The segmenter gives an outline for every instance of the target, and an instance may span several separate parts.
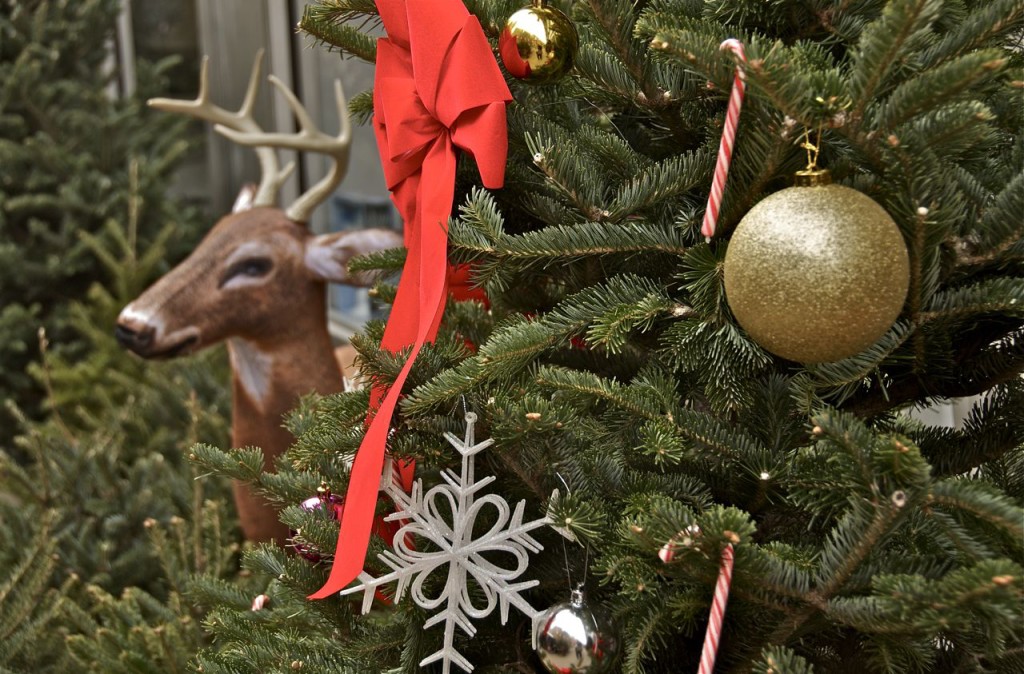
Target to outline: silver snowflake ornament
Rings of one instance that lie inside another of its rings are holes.
[[[441,472],[444,482],[424,493],[421,479],[415,482],[410,494],[406,494],[390,480],[385,480],[384,488],[399,509],[385,519],[406,522],[394,536],[393,549],[380,554],[380,559],[394,571],[378,578],[362,572],[358,584],[341,591],[341,596],[363,591],[362,613],[370,611],[377,587],[397,581],[395,601],[399,601],[408,588],[415,604],[434,613],[424,624],[424,629],[444,623],[444,639],[442,648],[421,661],[420,666],[442,661],[444,674],[449,674],[452,663],[469,673],[475,668],[454,646],[455,626],[471,637],[477,632],[472,620],[489,616],[497,606],[502,624],[506,624],[510,604],[536,622],[541,613],[520,596],[521,592],[537,585],[537,580],[514,582],[529,566],[529,552],[537,553],[544,548],[528,532],[551,523],[547,517],[523,523],[525,501],[520,501],[512,512],[507,501],[497,494],[478,495],[481,490],[497,478],[490,476],[477,481],[474,474],[475,455],[494,443],[491,439],[477,443],[474,437],[475,413],[466,413],[466,435],[462,440],[448,432],[444,436],[462,456],[461,475],[449,470]],[[447,570],[447,584],[437,596],[427,596],[423,583],[437,570]],[[474,522],[484,508],[494,508],[494,524],[484,533],[473,539]],[[431,543],[424,551],[412,547],[413,536]],[[470,591],[470,579],[480,592],[475,593],[480,604],[475,604]],[[504,566],[493,560],[496,552],[501,559],[514,562]]]

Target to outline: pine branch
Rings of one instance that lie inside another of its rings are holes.
[[[815,670],[811,664],[788,648],[773,646],[763,650],[760,655],[760,659],[755,665],[753,670],[754,674],[813,674]]]
[[[1024,445],[1024,421],[1021,417],[1021,412],[1024,408],[1024,390],[1018,379],[988,390],[985,396],[974,405],[958,429],[930,428],[917,432],[915,438],[932,467],[935,477],[952,476],[966,474],[979,467],[998,460],[1016,448]]]
[[[607,41],[607,44],[633,80],[640,91],[638,102],[650,104],[650,108],[664,127],[670,130],[675,141],[685,146],[690,141],[690,130],[680,123],[680,117],[664,104],[671,99],[671,93],[663,90],[652,80],[645,61],[643,47],[632,37],[636,21],[633,3],[623,0],[614,0],[610,2],[599,2],[592,0],[584,5],[593,20],[595,26]]]
[[[868,520],[852,517],[841,522],[839,526],[831,532],[823,556],[816,589],[806,597],[807,605],[794,610],[780,621],[768,639],[769,643],[776,646],[785,645],[794,634],[803,627],[805,623],[818,613],[827,611],[829,602],[883,538],[889,534],[898,517],[898,509],[881,507],[881,503],[874,503],[874,515]],[[856,527],[856,533],[848,531]]]
[[[956,247],[958,267],[985,267],[999,262],[1015,248],[1019,249],[1024,233],[1024,224],[1018,216],[1024,211],[1024,174],[1018,173],[1008,181],[1000,192],[987,204],[978,227],[973,237],[964,237],[959,240]],[[1024,253],[1018,250],[1017,259],[1024,257]],[[983,238],[979,242],[976,238]]]
[[[981,5],[975,5],[964,21],[960,22],[940,40],[923,51],[918,57],[922,69],[931,68],[947,58],[963,55],[1004,38],[1012,38],[1016,32],[1019,38],[1019,27],[1024,15],[1024,6],[1017,0],[991,0]]]
[[[857,393],[844,404],[844,409],[863,418],[872,418],[889,410],[901,408],[912,402],[928,398],[959,398],[977,395],[1017,378],[1024,372],[1024,344],[1018,327],[997,323],[980,325],[976,330],[966,334],[956,347],[952,358],[958,370],[951,372],[932,372],[927,378],[905,377],[890,383],[883,389],[873,389]],[[985,368],[973,373],[970,367],[986,358],[998,358],[999,368]],[[958,375],[962,371],[964,375],[948,378],[949,374]]]
[[[879,133],[890,133],[913,117],[933,109],[940,104],[952,102],[965,92],[969,92],[1000,73],[1007,61],[998,50],[990,49],[972,53],[944,63],[900,83],[886,99],[878,104],[877,115],[871,107],[864,110],[868,118],[878,117],[868,124]]]
[[[615,305],[632,305],[650,296],[662,293],[650,280],[632,274],[613,278],[571,296],[541,318],[532,321],[521,317],[512,318],[494,331],[488,341],[481,345],[478,354],[416,388],[403,405],[403,409],[411,413],[422,412],[482,385],[502,379],[522,378],[531,363],[550,350],[570,346],[572,338],[581,336],[586,328]]]
[[[896,0],[886,6],[881,18],[866,28],[860,39],[858,49],[853,58],[851,73],[851,97],[855,104],[850,112],[851,126],[856,131],[865,118],[866,107],[873,100],[892,69],[897,65],[901,56],[913,50],[920,44],[924,34],[938,14],[941,4],[935,0]]]
[[[1006,560],[991,560],[948,574],[940,579],[932,580],[913,575],[883,575],[876,577],[873,583],[874,596],[865,598],[844,598],[833,600],[828,608],[830,616],[863,632],[874,634],[902,634],[908,637],[939,634],[945,631],[967,629],[973,621],[982,620],[998,631],[1001,620],[992,620],[999,615],[1015,615],[1023,595],[1021,587],[1021,567]]]
[[[675,432],[704,448],[712,450],[728,463],[741,464],[751,473],[759,474],[762,466],[764,449],[755,440],[707,415],[677,408],[666,412],[658,401],[648,396],[644,388],[624,387],[616,382],[603,379],[597,376],[560,368],[546,367],[540,369],[536,376],[536,383],[542,387],[554,390],[574,393],[610,403],[621,409],[653,422],[670,424]]]
[[[660,253],[668,255],[683,255],[687,249],[678,231],[671,225],[634,221],[625,223],[613,222],[590,222],[574,225],[555,225],[516,236],[503,235],[498,239],[487,241],[456,225],[450,230],[455,250],[494,259],[493,264],[505,264],[528,260],[527,268],[547,264],[578,260],[593,256],[613,254]]]
[[[343,2],[336,0],[321,0],[319,5],[306,5],[303,15],[298,24],[298,28],[315,38],[322,44],[332,48],[340,49],[370,63],[376,63],[376,39],[364,33],[362,27],[358,28],[341,23],[363,14],[377,11],[373,2]]]
[[[845,410],[858,409],[847,404],[847,400],[854,396],[863,388],[864,382],[875,376],[885,362],[889,360],[915,333],[914,329],[906,323],[898,322],[873,345],[861,353],[836,362],[808,365],[805,373],[794,381],[795,390],[799,391],[805,385],[814,388],[817,392],[838,404],[842,404]],[[872,395],[895,402],[899,399],[894,396],[890,382],[880,381],[870,389]]]
[[[221,475],[226,475],[243,482],[254,482],[259,479],[262,472],[263,462],[263,454],[260,448],[250,447],[233,449],[226,452],[210,445],[200,443],[192,447],[189,459],[202,469]]]
[[[1005,533],[1007,539],[1015,542],[1018,549],[1024,545],[1019,542],[1024,540],[1024,510],[1018,505],[994,488],[982,482],[954,478],[933,483],[928,499],[931,504],[960,511],[982,520]]]

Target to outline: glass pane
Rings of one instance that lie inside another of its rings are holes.
[[[190,97],[196,94],[199,63],[198,33],[194,0],[132,0],[132,30],[137,58],[154,62],[170,56],[177,56],[181,59],[168,74],[170,79],[167,95],[174,97]]]

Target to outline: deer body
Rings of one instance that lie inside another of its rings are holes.
[[[312,392],[330,394],[343,390],[342,377],[328,343],[326,348],[313,349],[309,342],[289,346],[275,353],[259,352],[258,347],[239,338],[227,341],[232,369],[232,445],[236,447],[260,446],[264,453],[263,471],[272,470],[274,460],[290,446],[294,439],[283,425],[283,417],[296,406],[302,396]],[[233,485],[233,494],[243,533],[248,540],[285,542],[289,531],[277,518],[277,509],[258,495],[247,485],[235,481]],[[265,390],[254,392],[246,374],[252,366],[245,360],[253,356],[265,361],[264,378],[256,383]]]
[[[352,363],[351,348],[336,353],[327,328],[326,282],[367,285],[370,279],[348,273],[346,265],[351,256],[402,245],[400,233],[374,229],[316,236],[304,224],[310,210],[341,181],[347,160],[348,121],[339,87],[337,91],[343,131],[335,140],[315,131],[298,101],[276,80],[271,79],[284,93],[304,130],[295,136],[263,133],[250,116],[260,62],[257,58],[245,103],[239,113],[230,113],[209,103],[204,62],[199,97],[194,101],[150,101],[155,106],[218,122],[217,130],[240,143],[257,146],[264,176],[260,188],[243,189],[232,213],[222,218],[186,259],[120,312],[115,333],[122,345],[145,358],[174,358],[226,341],[232,370],[232,444],[236,447],[257,446],[263,450],[265,471],[294,439],[283,425],[283,418],[306,393],[330,394],[343,390],[345,383],[337,357]],[[285,211],[271,205],[276,191],[287,171],[278,171],[273,146],[328,152],[337,160],[330,174]],[[285,542],[288,530],[278,519],[276,509],[245,484],[235,483],[234,496],[244,534],[248,540]]]

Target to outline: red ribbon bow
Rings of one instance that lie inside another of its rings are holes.
[[[484,186],[495,188],[503,185],[507,146],[505,103],[512,99],[480,25],[459,0],[377,0],[377,6],[388,36],[378,40],[374,98],[374,126],[387,184],[405,224],[405,241],[408,255],[381,346],[392,353],[412,346],[409,358],[392,386],[372,388],[369,426],[352,467],[334,562],[327,583],[310,598],[325,598],[343,589],[362,572],[370,536],[390,424],[404,382],[422,346],[435,337],[447,298],[447,224],[453,202],[457,146],[475,156]],[[411,483],[411,470],[408,466],[401,476],[407,490]]]

